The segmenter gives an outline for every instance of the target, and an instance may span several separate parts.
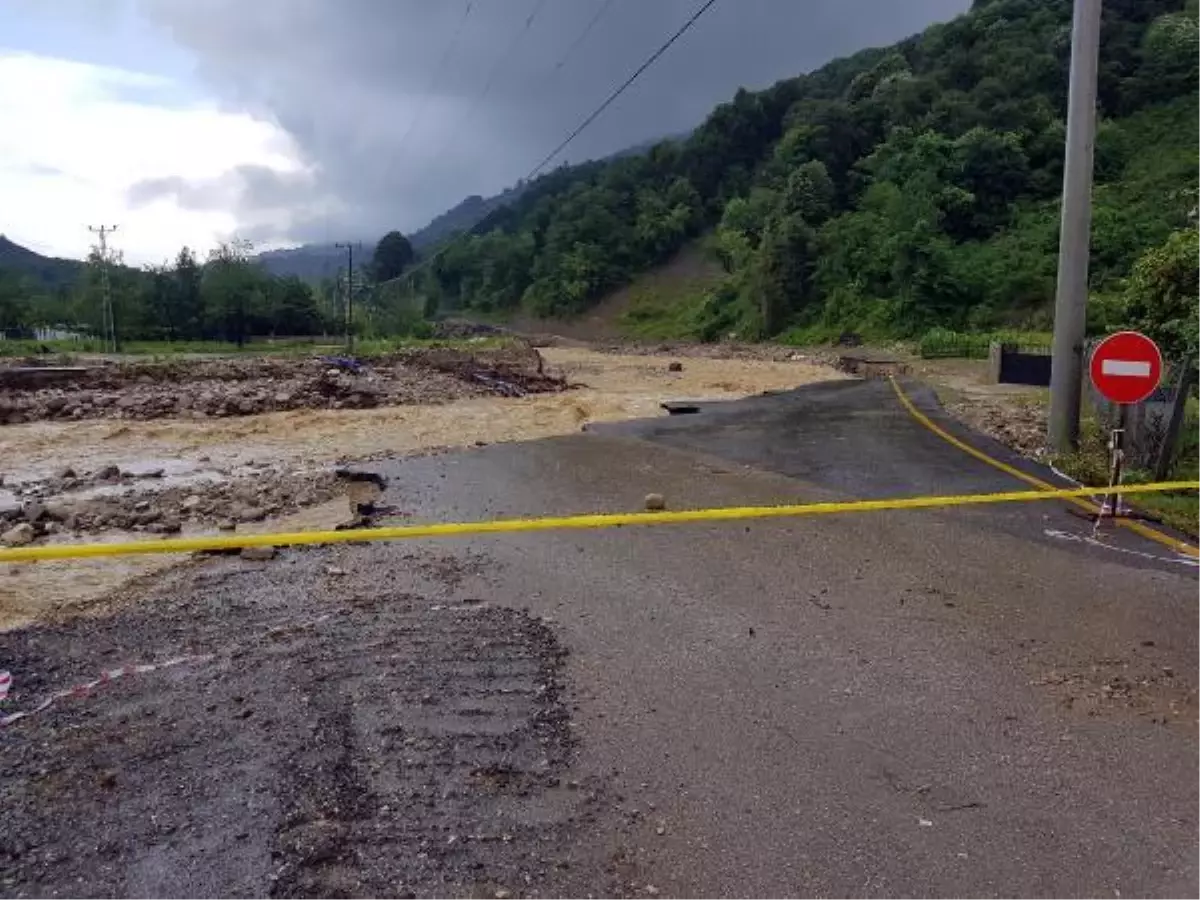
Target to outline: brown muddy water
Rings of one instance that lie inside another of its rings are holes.
[[[0,428],[0,457],[7,461],[2,473],[7,484],[45,477],[67,466],[83,472],[114,464],[125,470],[160,468],[165,472],[152,488],[194,483],[197,489],[260,464],[277,470],[310,470],[365,457],[533,439],[578,432],[584,424],[665,415],[659,404],[665,401],[730,399],[842,377],[829,368],[808,363],[737,359],[684,358],[682,372],[668,371],[669,357],[601,353],[579,348],[547,348],[541,351],[548,364],[580,387],[567,392],[512,398],[477,398],[436,405],[403,406],[361,410],[300,410],[229,419],[126,421],[46,421]],[[101,611],[120,603],[120,588],[133,580],[149,576],[181,561],[172,555],[0,565],[0,631],[36,621]],[[348,518],[348,504],[341,499],[260,523],[238,525],[239,532],[328,528]],[[144,536],[116,530],[87,540],[125,540]],[[55,540],[78,540],[79,536],[55,536]],[[204,533],[187,527],[184,534]]]

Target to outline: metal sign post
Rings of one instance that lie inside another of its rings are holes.
[[[1123,331],[1109,336],[1099,343],[1093,352],[1089,368],[1091,380],[1102,397],[1118,405],[1118,421],[1110,433],[1110,473],[1109,490],[1094,523],[1094,537],[1107,511],[1112,518],[1129,513],[1122,508],[1121,496],[1114,489],[1121,484],[1124,470],[1126,432],[1128,428],[1130,406],[1141,402],[1152,394],[1161,380],[1163,367],[1161,353],[1154,341],[1137,332]]]

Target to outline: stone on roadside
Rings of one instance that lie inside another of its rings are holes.
[[[0,542],[10,547],[26,545],[32,542],[35,536],[35,531],[32,525],[27,522],[23,522],[0,534]]]
[[[45,505],[37,501],[27,502],[22,511],[23,516],[27,522],[36,523],[46,516],[47,512]]]
[[[21,517],[23,509],[23,504],[16,496],[6,493],[0,492],[0,519],[5,520],[17,519]]]
[[[220,521],[217,526],[220,531],[231,532],[236,531],[237,526],[237,522],[233,520],[228,519]]]
[[[107,481],[119,479],[121,474],[119,467],[115,465],[106,465],[96,472],[95,479],[101,481]]]
[[[65,521],[74,511],[74,504],[68,501],[58,500],[52,500],[45,504],[45,517],[55,521]]]
[[[248,546],[241,549],[240,554],[241,558],[250,561],[267,561],[275,558],[277,551],[275,547],[271,546]]]
[[[672,361],[668,366],[668,372],[683,372],[683,367],[682,363],[677,361]]]
[[[75,470],[68,466],[59,471],[57,477],[62,480],[73,479],[77,477]]]
[[[266,512],[262,509],[255,506],[241,506],[235,508],[231,517],[243,522],[259,522],[266,518]]]
[[[660,511],[665,509],[665,500],[662,494],[656,493],[648,493],[645,498],[645,509],[649,511]]]
[[[190,495],[183,500],[181,505],[183,509],[189,510],[193,510],[200,506],[203,502],[203,498],[198,495]]]

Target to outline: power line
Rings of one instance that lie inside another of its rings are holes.
[[[439,82],[446,65],[457,45],[459,39],[472,11],[474,0],[467,0],[463,14],[458,23],[432,74],[417,111],[397,146],[396,153],[398,155],[413,133],[423,117],[435,88]]]
[[[647,69],[686,32],[693,26],[703,14],[715,4],[718,0],[707,0],[704,4],[663,44],[644,62],[615,90],[588,117],[534,168],[526,180],[532,179],[594,121]]]
[[[554,72],[560,71],[568,61],[573,54],[585,41],[594,27],[612,5],[613,0],[606,0],[603,4],[568,48],[554,68]]]
[[[515,51],[521,40],[529,31],[545,4],[547,0],[535,0],[533,7],[520,30],[516,33],[503,53],[499,56],[489,72],[481,90],[472,101],[460,124],[464,124],[470,120],[493,86],[502,66]],[[475,0],[468,0],[464,12],[449,43],[444,51],[416,114],[401,139],[394,154],[389,159],[385,172],[391,172],[394,162],[414,131],[428,104],[434,86],[440,77],[440,71],[444,66],[458,40],[474,6]],[[441,156],[450,142],[445,140],[433,155],[437,158]],[[453,133],[457,133],[460,129],[455,129]]]
[[[475,98],[463,118],[464,123],[473,118],[481,103],[487,100],[487,95],[491,93],[499,77],[500,71],[520,46],[522,42],[546,6],[546,0],[534,0],[533,9],[526,18],[523,28],[514,35],[502,54],[498,56],[484,83],[484,87]],[[438,156],[442,155],[442,151],[438,150]]]
[[[483,89],[471,108],[471,113],[485,99],[495,81],[502,65],[512,54],[530,29],[545,4],[547,0],[535,0],[534,7],[526,20],[522,29],[515,36],[502,56],[498,58],[486,81]]]
[[[660,46],[553,150],[537,164],[523,180],[527,182],[534,178],[560,153],[591,124],[683,35],[718,1],[706,0],[700,8],[690,17]],[[461,231],[432,255],[400,276],[378,284],[376,288],[409,277],[429,266],[465,236],[494,210],[487,210],[469,227]],[[534,14],[542,6],[539,2]]]

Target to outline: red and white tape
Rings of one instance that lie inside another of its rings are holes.
[[[191,663],[200,664],[211,661],[219,654],[228,654],[237,649],[281,634],[313,627],[331,618],[331,614],[326,614],[311,620],[298,623],[286,623],[266,630],[253,640],[233,642],[215,653],[182,655],[157,663],[132,664],[101,672],[99,677],[52,694],[36,706],[30,709],[0,716],[0,728],[48,709],[60,700],[85,697],[97,689],[118,680],[134,675],[143,674]],[[6,699],[13,683],[11,672],[0,672],[0,701]]]
[[[131,675],[147,673],[188,663],[204,662],[213,659],[212,654],[179,656],[159,663],[128,665],[105,671],[97,678],[51,694],[38,705],[28,710],[16,712],[0,717],[0,728],[27,717],[42,712],[61,700],[82,697],[103,686]]]

